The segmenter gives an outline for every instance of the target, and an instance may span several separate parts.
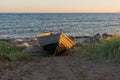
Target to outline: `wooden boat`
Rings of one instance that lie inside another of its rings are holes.
[[[69,49],[75,45],[75,42],[74,42],[67,37],[63,32],[58,33],[50,32],[46,32],[48,33],[38,34],[36,36],[40,44],[44,49],[44,50],[48,51],[53,54],[56,55],[57,55]]]

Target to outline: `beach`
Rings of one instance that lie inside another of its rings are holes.
[[[57,57],[52,57],[40,58],[36,58],[36,59],[32,61],[14,62],[0,62],[0,76],[1,80],[120,80],[120,64],[118,63],[113,63],[109,61],[101,62],[93,62],[89,60],[85,59],[78,58],[76,57],[64,56],[61,56]]]

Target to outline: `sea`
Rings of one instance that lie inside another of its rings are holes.
[[[62,29],[65,34],[69,36],[90,36],[94,35],[98,33],[103,34],[103,33],[114,34],[120,34],[120,13],[0,13],[0,39],[7,38],[18,38],[31,37],[35,37],[36,34],[52,31],[58,32]]]

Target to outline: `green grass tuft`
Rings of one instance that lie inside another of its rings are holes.
[[[120,37],[116,36],[113,36],[113,37],[107,40],[102,41],[104,42],[99,43],[97,42],[93,44],[89,44],[85,46],[82,48],[81,48],[77,51],[75,53],[76,56],[84,57],[94,60],[111,60],[120,61]]]
[[[27,54],[27,53],[23,51],[19,48],[14,45],[13,45],[9,43],[4,42],[0,42],[0,59],[3,60],[15,61],[18,60],[16,61],[21,60],[27,60],[31,59],[31,56]]]

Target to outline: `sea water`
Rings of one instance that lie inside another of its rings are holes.
[[[120,32],[120,14],[118,13],[0,13],[0,38],[17,38],[30,37],[34,37],[36,34],[46,32],[53,31],[58,32],[62,29],[66,35],[77,36],[82,36],[95,35],[97,33],[106,33],[110,34],[115,33],[119,34]]]

